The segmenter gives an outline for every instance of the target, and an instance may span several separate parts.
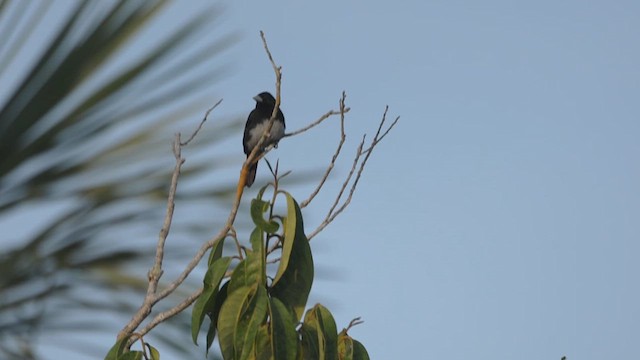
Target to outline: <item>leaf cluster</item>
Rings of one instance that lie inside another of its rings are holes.
[[[255,227],[250,237],[251,249],[242,248],[239,261],[228,280],[224,281],[233,257],[221,255],[225,239],[221,239],[211,251],[202,294],[193,307],[192,318],[192,339],[197,345],[198,335],[206,317],[210,319],[206,340],[207,352],[217,335],[223,359],[265,359],[368,359],[368,354],[362,345],[348,336],[345,329],[338,335],[335,322],[329,310],[319,304],[304,312],[312,285],[314,273],[313,258],[309,242],[304,232],[303,219],[299,205],[288,192],[276,191],[286,199],[286,216],[273,215],[273,203],[262,199],[265,187],[252,202],[250,211]],[[274,277],[269,276],[268,265],[275,254],[280,255]],[[270,239],[276,239],[276,244],[269,249]],[[268,212],[268,219],[263,217]]]

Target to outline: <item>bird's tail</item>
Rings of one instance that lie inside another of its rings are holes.
[[[249,167],[246,179],[246,184],[245,182],[246,187],[252,187],[250,186],[254,183],[257,171],[257,166],[258,166],[257,162],[255,163]]]

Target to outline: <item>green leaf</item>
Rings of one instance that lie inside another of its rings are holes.
[[[339,359],[352,360],[369,360],[369,356],[364,346],[359,342],[348,335],[347,329],[343,329],[338,336],[338,353]]]
[[[131,336],[127,336],[122,339],[118,340],[111,348],[105,357],[105,360],[116,360],[125,352],[127,343],[130,337]]]
[[[241,319],[243,312],[246,307],[254,288],[246,286],[238,288],[231,292],[229,287],[229,293],[220,310],[217,326],[219,337],[218,337],[223,359],[235,359],[234,339],[236,332],[236,328]]]
[[[265,322],[268,304],[268,298],[266,290],[263,286],[258,286],[256,292],[251,301],[249,306],[244,313],[242,317],[242,325],[246,324],[246,326],[237,326],[236,329],[235,342],[236,350],[240,352],[239,360],[247,360],[252,355],[252,351],[255,344],[256,336],[260,325]]]
[[[287,193],[285,193],[287,201],[287,216],[284,220],[284,241],[281,259],[279,265],[276,275],[272,285],[276,285],[284,273],[288,266],[295,241],[303,238],[306,239],[306,235],[304,233],[304,229],[302,225],[302,216],[299,212],[299,206],[296,210],[297,204],[291,195]],[[301,234],[297,234],[297,225],[300,224]]]
[[[305,316],[303,328],[304,327],[308,336],[312,336],[315,335],[317,343],[318,355],[318,359],[322,360],[329,359],[337,359],[337,337],[338,337],[336,325],[332,315],[325,307],[317,303],[313,308],[308,310]]]
[[[273,351],[271,347],[271,338],[269,332],[269,326],[265,323],[259,327],[257,334],[254,347],[253,358],[256,360],[272,360],[276,359],[273,355]]]
[[[143,359],[144,355],[143,351],[129,351],[126,346],[130,336],[127,336],[114,344],[105,357],[105,360],[139,360]],[[160,358],[159,352],[148,344],[146,344],[150,351],[152,356],[152,360],[159,360]]]
[[[370,358],[368,353],[366,349],[360,342],[356,340],[352,340],[353,344],[353,359],[356,360],[369,360]]]
[[[276,359],[291,360],[295,360],[297,356],[298,344],[298,339],[296,329],[296,320],[293,315],[281,301],[277,298],[274,297],[270,299],[271,336],[271,340],[273,344],[273,353]]]
[[[270,234],[275,233],[279,228],[279,224],[272,220],[265,220],[262,215],[269,210],[270,202],[257,199],[252,199],[251,204],[250,212],[252,220],[257,227]]]
[[[300,347],[298,354],[298,359],[309,360],[315,360],[320,358],[320,352],[319,348],[317,330],[315,326],[304,322],[299,330],[301,338]]]
[[[203,280],[203,285],[206,289],[206,287],[218,288],[233,258],[226,256],[228,257],[223,257],[214,261],[212,265],[210,265],[205,276]]]
[[[143,352],[139,351],[131,351],[125,353],[116,359],[121,360],[142,360],[144,356]]]
[[[259,190],[256,196],[256,199],[261,200],[262,200],[264,192],[267,191],[265,190],[271,186],[272,185],[268,183],[259,189]]]
[[[105,360],[139,360],[143,358],[143,352],[139,351],[130,351],[127,348],[127,344],[131,336],[127,336],[115,343],[109,351],[105,357]]]
[[[213,246],[210,251],[210,255],[208,261],[208,266],[211,266],[213,262],[220,258],[221,257],[226,237],[224,237],[220,239],[216,241],[216,242]]]
[[[263,275],[265,271],[264,264],[264,256],[257,252],[253,251],[247,251],[246,257],[235,268],[231,277],[228,293],[234,293],[238,288],[247,287],[251,287],[258,284],[264,284]],[[251,234],[252,242],[256,241],[254,237],[261,236],[261,232],[257,229]]]
[[[203,321],[206,314],[212,312],[215,305],[216,297],[218,293],[219,286],[229,266],[232,259],[229,257],[225,257],[213,262],[213,265],[210,266],[204,278],[204,288],[202,293],[194,305],[192,312],[192,323],[191,321],[192,339],[197,346],[197,338]]]
[[[211,289],[204,290],[197,302],[194,305],[192,312],[191,331],[192,329],[192,339],[195,345],[198,345],[197,340],[198,335],[203,321],[206,313],[205,307],[211,302],[215,302],[215,297],[216,289],[211,288]]]
[[[209,329],[207,333],[207,338],[206,351],[207,355],[210,348],[213,343],[216,333],[216,331],[220,310],[227,297],[227,292],[229,283],[228,281],[219,289],[214,306],[213,311],[209,313],[210,321]]]
[[[271,295],[276,297],[295,313],[297,321],[302,318],[313,280],[314,272],[312,255],[308,240],[304,232],[303,220],[300,209],[297,203],[290,194],[285,193],[287,200],[287,216],[284,220],[284,240],[283,249],[278,270],[275,278],[272,284]]]
[[[338,359],[343,360],[353,360],[353,342],[350,336],[345,334],[341,333],[338,338]]]
[[[263,232],[259,227],[255,227],[250,236],[250,240],[252,247],[252,251],[257,254],[265,256],[264,255],[264,243]]]
[[[259,271],[259,278],[258,280],[260,284],[266,284],[266,258],[265,243],[262,230],[257,226],[252,233],[250,239],[252,246],[253,251],[251,255],[251,261],[256,262],[256,266]]]
[[[325,340],[325,351],[326,359],[335,359],[337,356],[337,329],[335,321],[332,315],[329,310],[325,307],[319,304],[317,304],[314,309],[314,313],[315,313],[322,330],[322,334]]]
[[[149,351],[150,355],[150,360],[160,360],[160,354],[158,350],[149,344],[147,343],[145,344]]]

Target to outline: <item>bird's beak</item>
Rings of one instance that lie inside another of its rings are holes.
[[[257,95],[252,98],[257,102],[261,102],[264,100],[259,96],[261,95]]]

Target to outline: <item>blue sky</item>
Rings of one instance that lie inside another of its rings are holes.
[[[366,346],[373,359],[561,359],[639,358],[640,291],[637,284],[640,225],[640,100],[640,3],[632,1],[479,1],[228,2],[220,30],[241,32],[242,38],[225,57],[234,64],[232,74],[219,84],[216,95],[225,97],[221,114],[248,114],[255,94],[274,87],[274,78],[257,32],[264,29],[276,61],[283,66],[282,107],[290,130],[302,127],[336,105],[342,90],[347,92],[350,111],[345,156],[321,197],[305,212],[305,222],[312,231],[330,206],[362,133],[372,135],[387,103],[392,117],[402,116],[398,125],[373,154],[350,208],[312,242],[316,265],[325,274],[314,283],[311,302],[322,302],[333,311],[340,329],[358,315],[366,321],[349,332]],[[328,122],[313,132],[287,139],[268,157],[295,171],[315,170],[327,164],[338,140],[338,124]],[[210,1],[177,1],[163,15],[153,31],[159,31],[205,7]],[[290,186],[294,196],[304,198],[311,190],[310,184]],[[230,140],[241,151],[241,134]]]
[[[344,88],[353,111],[350,117],[352,147],[362,131],[372,131],[385,104],[391,105],[391,115],[402,115],[401,123],[378,149],[351,207],[329,230],[313,241],[318,264],[335,272],[335,278],[316,282],[313,292],[334,310],[340,327],[357,315],[367,321],[351,333],[364,342],[374,359],[444,358],[453,359],[558,359],[565,354],[569,359],[633,358],[640,356],[636,343],[640,296],[634,280],[640,271],[638,263],[640,152],[640,91],[639,2],[567,1],[513,2],[509,1],[321,2],[246,3],[229,5],[229,26],[242,29],[247,35],[237,51],[240,70],[230,81],[242,92],[257,92],[251,82],[271,86],[272,76],[262,54],[257,31],[265,30],[277,60],[284,66],[283,105],[290,127],[323,112]],[[325,142],[335,142],[335,128],[333,133],[316,133],[284,143],[276,152],[281,161],[307,168],[307,158],[326,161],[332,148]]]

